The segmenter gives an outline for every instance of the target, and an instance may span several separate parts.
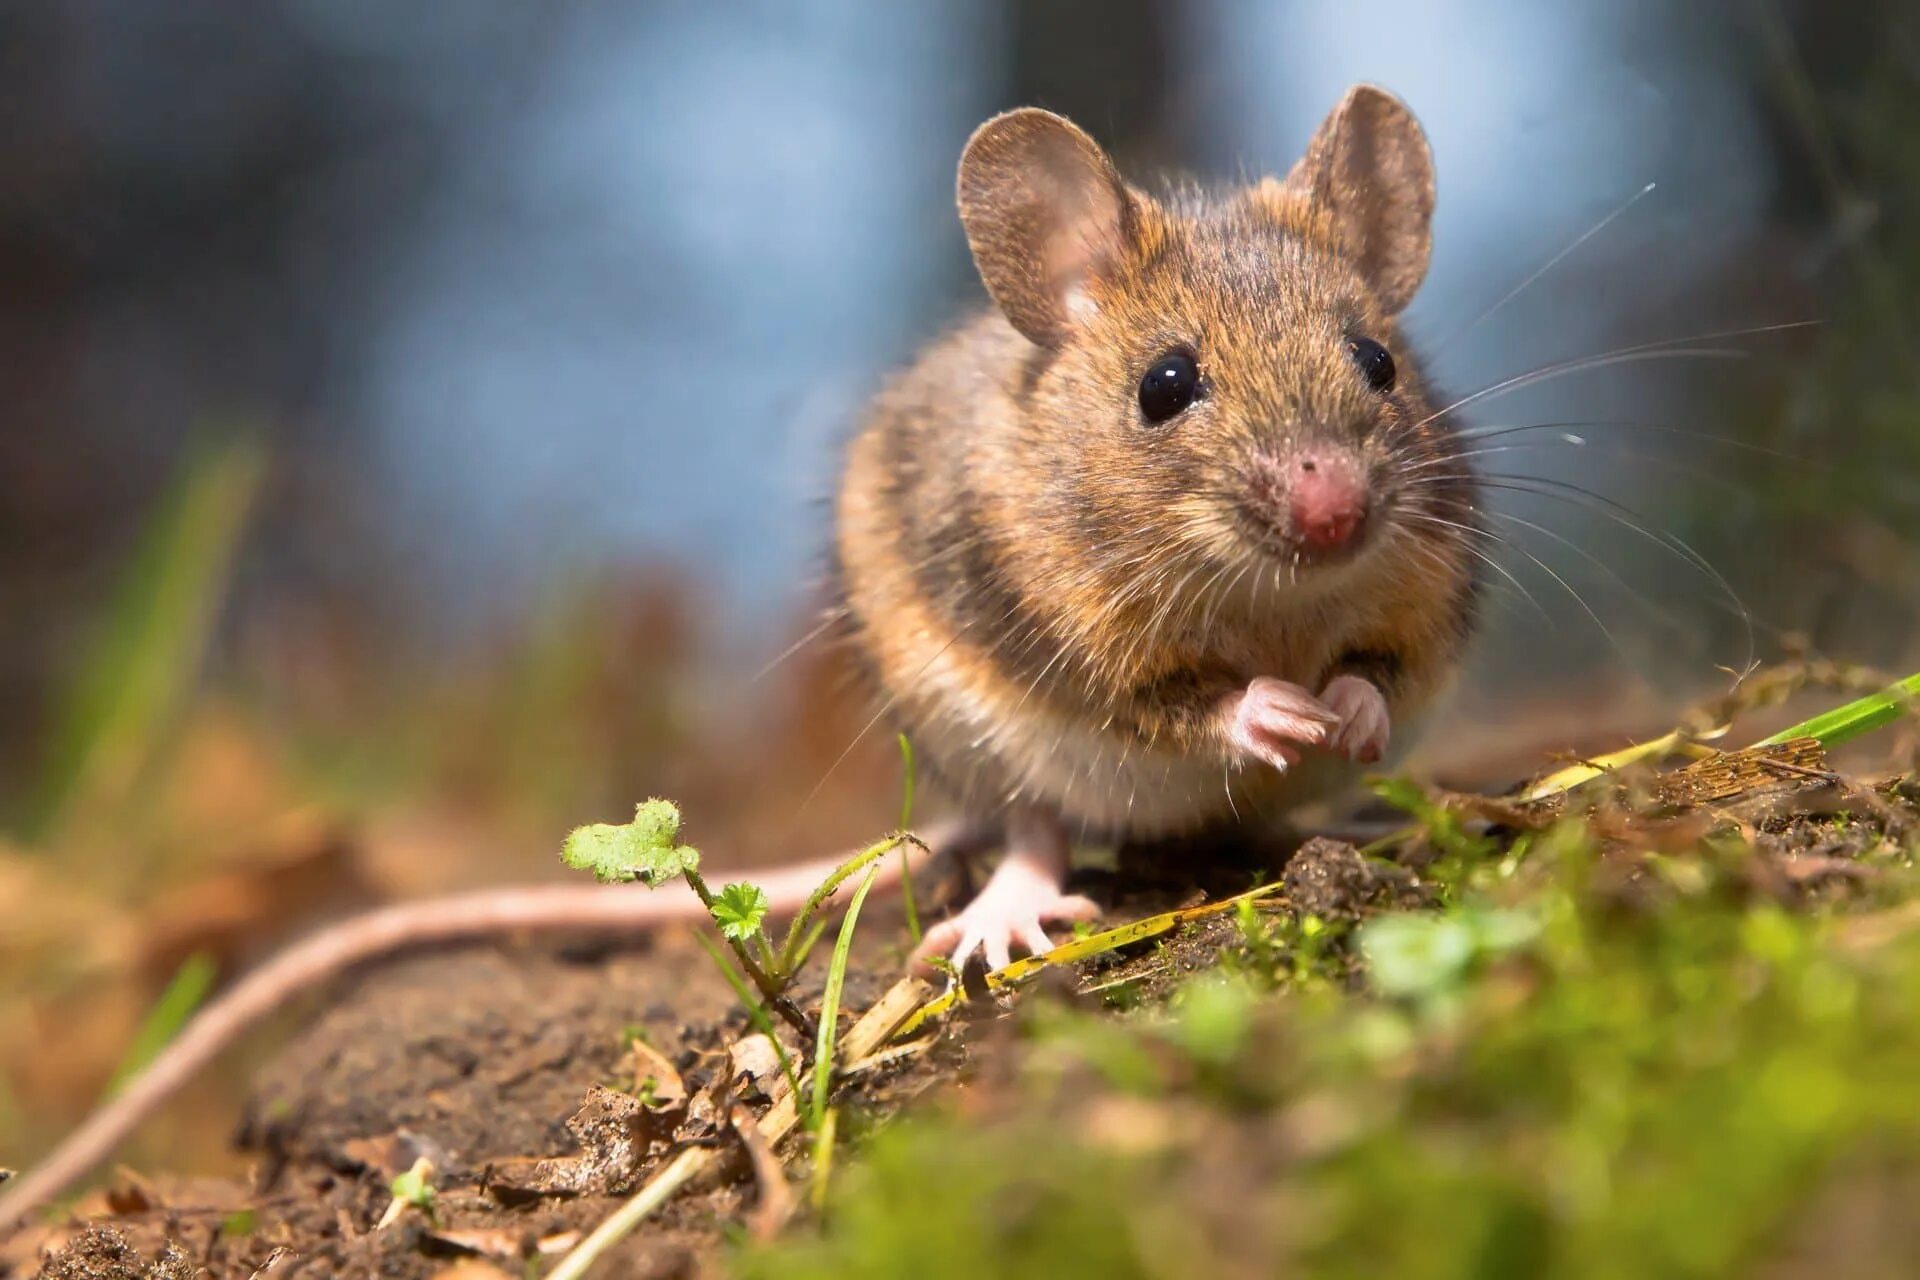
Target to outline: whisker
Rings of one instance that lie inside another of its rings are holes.
[[[1464,549],[1499,574],[1514,587],[1550,628],[1557,630],[1557,625],[1550,614],[1527,587],[1509,570],[1496,559],[1470,542],[1463,543]],[[1423,512],[1403,512],[1401,517],[1446,527],[1473,535],[1485,537],[1499,545],[1508,545],[1506,541],[1488,531]]]
[[[777,668],[851,614],[851,609],[843,605],[829,610],[826,617],[755,672],[749,681],[749,685],[757,684]]]
[[[1688,348],[1692,344],[1756,336],[1817,326],[1820,320],[1803,320],[1709,332],[1636,344],[1593,355],[1557,362],[1527,373],[1515,375],[1466,396],[1414,423],[1410,429],[1416,429],[1465,405],[1555,377],[1642,359],[1665,358],[1739,358],[1751,354],[1740,348]]]
[[[1743,622],[1747,657],[1741,665],[1749,665],[1755,656],[1757,641],[1751,612],[1724,576],[1700,553],[1684,540],[1668,531],[1652,529],[1640,523],[1637,513],[1614,500],[1570,482],[1546,477],[1493,473],[1478,476],[1483,487],[1557,498],[1595,512],[1680,557],[1706,576],[1724,596],[1733,613]]]
[[[1676,359],[1747,359],[1752,354],[1740,348],[1720,347],[1685,348],[1658,348],[1634,347],[1554,363],[1526,373],[1511,376],[1465,396],[1413,423],[1406,430],[1416,430],[1467,405],[1495,398],[1558,378],[1617,365]]]
[[[1466,451],[1448,458],[1402,469],[1402,475],[1419,477],[1427,466],[1516,452],[1535,452],[1548,449],[1573,449],[1654,463],[1669,470],[1684,473],[1704,484],[1741,496],[1751,496],[1752,488],[1726,476],[1712,472],[1689,462],[1641,450],[1626,449],[1609,443],[1575,438],[1514,443]]]
[[[1542,535],[1566,548],[1598,569],[1633,600],[1655,618],[1680,633],[1687,634],[1691,631],[1685,623],[1651,598],[1635,588],[1617,571],[1598,556],[1575,541],[1550,528],[1506,512],[1488,510],[1485,514],[1517,525]]]
[[[1517,424],[1493,424],[1456,430],[1454,440],[1466,442],[1500,438],[1521,433],[1548,431],[1573,431],[1598,428],[1662,433],[1710,443],[1802,465],[1821,466],[1820,461],[1751,442],[1667,424],[1626,419],[1591,419]]]
[[[1561,262],[1606,228],[1656,189],[1656,182],[1650,181],[1567,245],[1467,324],[1433,347],[1430,353],[1435,356],[1458,341],[1529,288]]]
[[[900,695],[896,692],[888,696],[881,705],[834,760],[802,801],[796,812],[796,817],[804,813],[829,780],[871,730],[897,705]],[[970,630],[973,624],[971,622],[958,628],[952,636],[932,654],[915,675],[916,682],[956,643]]]

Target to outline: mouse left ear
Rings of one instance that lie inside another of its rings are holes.
[[[1428,140],[1410,110],[1396,96],[1371,85],[1356,85],[1323,122],[1304,155],[1287,177],[1285,187],[1306,197],[1310,206],[1330,216],[1337,237],[1385,308],[1395,314],[1408,304],[1427,272],[1431,251],[1431,222],[1436,200],[1434,168]]]

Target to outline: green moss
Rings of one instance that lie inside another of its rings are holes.
[[[1799,1232],[1818,1242],[1829,1275],[1883,1246],[1868,1235],[1819,1231],[1818,1191],[1840,1177],[1890,1179],[1920,1172],[1920,934],[1869,950],[1836,946],[1836,921],[1792,913],[1751,893],[1731,851],[1693,861],[1691,874],[1631,893],[1573,830],[1539,841],[1522,874],[1500,887],[1463,880],[1455,906],[1430,921],[1471,944],[1446,986],[1390,998],[1286,978],[1284,959],[1263,972],[1203,975],[1162,1008],[1127,1016],[1058,1007],[1026,1010],[1018,1085],[965,1115],[920,1112],[875,1135],[839,1185],[824,1224],[738,1259],[742,1275],[767,1277],[1320,1275],[1342,1277],[1724,1276],[1749,1274]]]

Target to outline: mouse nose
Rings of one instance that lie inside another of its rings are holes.
[[[1370,501],[1366,477],[1358,460],[1342,450],[1302,450],[1291,463],[1288,488],[1290,521],[1294,538],[1309,552],[1324,553],[1340,550],[1354,541],[1366,518]]]

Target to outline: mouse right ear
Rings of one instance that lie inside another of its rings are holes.
[[[1137,237],[1140,210],[1107,155],[1088,135],[1063,117],[1033,107],[999,114],[976,129],[962,154],[957,181],[957,203],[973,257],[988,293],[1018,331],[1039,345],[1056,347],[1071,333],[1084,300],[1081,289],[1087,278],[1120,260]]]

